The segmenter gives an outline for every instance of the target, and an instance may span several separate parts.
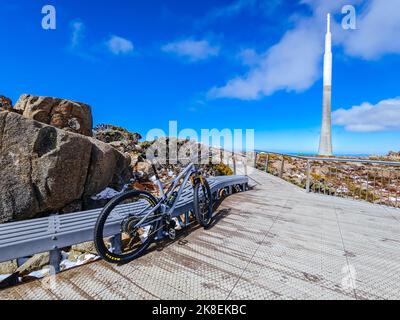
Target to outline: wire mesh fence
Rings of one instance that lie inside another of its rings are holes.
[[[321,158],[272,153],[262,153],[257,155],[255,163],[257,168],[279,177],[302,188],[310,192],[345,198],[350,198],[393,207],[400,208],[400,189],[399,185],[400,175],[400,162],[372,160],[368,159],[330,158]]]

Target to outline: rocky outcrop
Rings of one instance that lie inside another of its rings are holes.
[[[43,213],[56,212],[69,205],[73,204],[87,196],[93,195],[100,192],[108,186],[118,189],[130,179],[130,171],[129,167],[130,159],[115,149],[97,140],[63,130],[25,118],[15,113],[7,112],[0,112],[0,176],[0,223],[18,219],[31,218]]]
[[[0,275],[8,274],[12,274],[15,273],[18,268],[17,261],[15,260],[10,261],[1,263],[0,264]]]
[[[125,129],[117,126],[105,124],[101,124],[96,126],[94,130],[94,135],[97,139],[106,143],[121,141],[130,141],[134,145],[138,144],[139,140],[143,137],[138,133],[132,133]]]
[[[106,186],[119,190],[131,177],[131,171],[129,167],[130,163],[130,159],[128,155],[125,155],[108,145],[95,139],[88,139],[91,143],[91,160],[88,169],[86,182],[83,195],[89,197],[94,195],[105,189]]]
[[[14,107],[15,110],[23,114],[24,117],[44,123],[71,132],[88,136],[92,136],[92,116],[91,107],[85,104],[64,99],[48,97],[43,97],[24,94],[19,99]]]
[[[11,111],[13,107],[12,108],[12,103],[11,99],[8,98],[4,96],[0,95],[0,111]]]
[[[96,255],[98,254],[94,242],[86,242],[88,243],[76,244],[78,245],[73,245],[71,249],[70,254],[78,255],[85,254],[87,253]]]
[[[391,161],[399,161],[400,157],[400,152],[390,151],[387,156],[388,160]]]
[[[40,270],[44,267],[49,265],[50,263],[50,255],[47,251],[47,253],[43,253],[35,255],[26,261],[22,266],[18,267],[19,268],[15,271],[20,275],[18,276],[26,276],[35,271]]]
[[[139,144],[139,140],[143,137],[137,133],[132,133],[127,130],[123,128],[112,125],[101,124],[97,126],[94,130],[94,137],[99,140],[110,145],[115,148],[121,152],[128,153],[135,153],[143,151]]]

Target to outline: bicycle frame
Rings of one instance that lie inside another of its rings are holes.
[[[160,180],[156,177],[156,183],[161,193],[161,197],[155,207],[139,221],[136,225],[140,225],[145,222],[148,217],[155,212],[161,208],[161,214],[160,218],[154,219],[148,223],[152,223],[155,221],[161,220],[165,215],[169,215],[171,217],[186,185],[192,175],[193,174],[198,172],[193,163],[190,163],[172,182],[167,192],[164,191],[164,186]],[[177,192],[177,195],[171,207],[167,203],[169,198],[177,187],[182,179],[184,179],[180,186]],[[150,207],[146,207],[139,215],[139,216]]]

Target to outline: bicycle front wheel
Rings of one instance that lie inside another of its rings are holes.
[[[200,177],[194,187],[194,211],[196,218],[198,222],[202,227],[206,228],[210,225],[212,218],[213,208],[213,204],[211,191],[208,183],[206,179]]]
[[[100,256],[108,262],[112,263],[121,264],[129,262],[135,259],[147,249],[154,239],[161,225],[161,214],[157,211],[153,211],[158,201],[150,194],[145,192],[133,190],[125,193],[111,200],[103,210],[98,218],[95,228],[94,237],[95,246]]]

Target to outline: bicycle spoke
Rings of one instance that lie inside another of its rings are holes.
[[[96,225],[96,247],[103,258],[110,262],[130,261],[146,249],[150,244],[158,232],[160,223],[162,216],[156,209],[156,200],[150,195],[144,192],[136,191],[130,191],[113,200],[113,202],[107,206],[104,212],[100,215],[98,223]]]

